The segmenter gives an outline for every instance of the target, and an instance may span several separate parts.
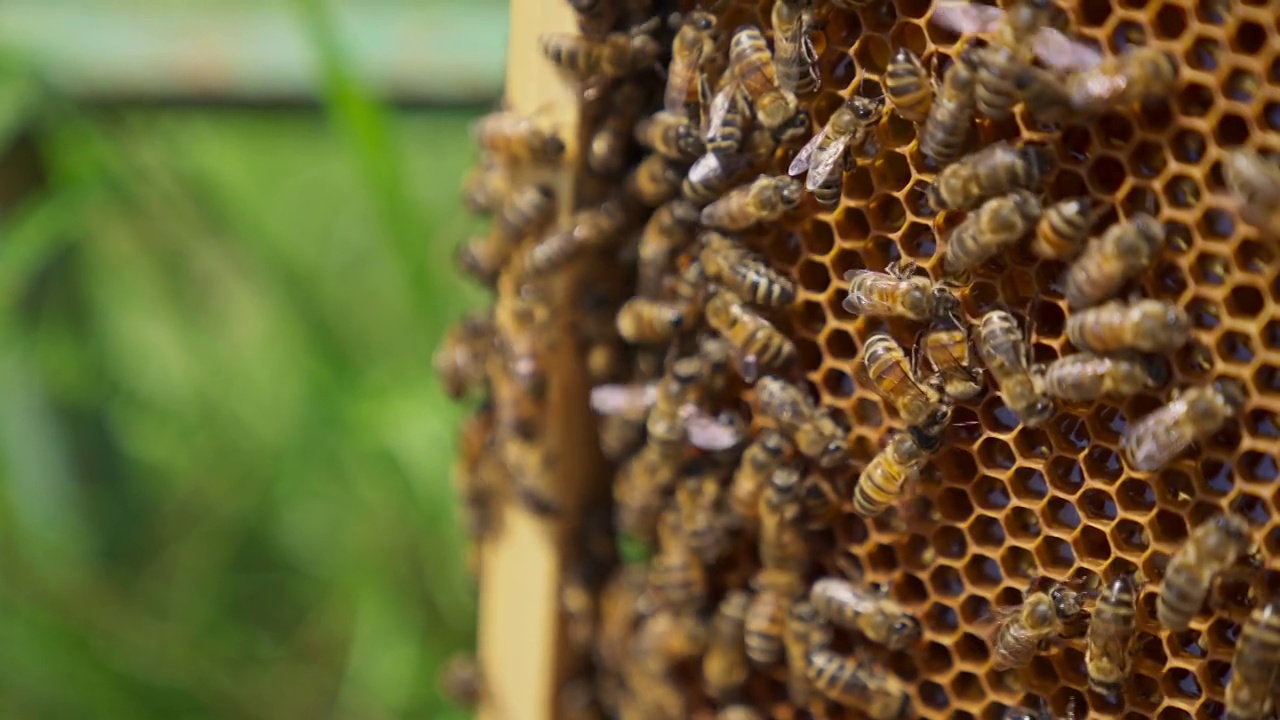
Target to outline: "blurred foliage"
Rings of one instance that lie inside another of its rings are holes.
[[[459,178],[473,157],[465,126],[475,113],[445,111],[391,116],[347,76],[323,13],[305,15],[322,55],[327,117],[316,112],[173,109],[79,109],[52,97],[11,61],[0,66],[0,154],[11,161],[0,174],[0,196],[27,178],[39,183],[0,218],[0,718],[386,718],[451,716],[436,690],[435,671],[449,653],[471,645],[475,625],[449,477],[455,430],[463,411],[447,401],[430,370],[431,353],[448,322],[482,299],[451,274],[455,241],[478,229],[457,204]]]

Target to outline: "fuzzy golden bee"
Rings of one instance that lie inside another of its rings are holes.
[[[617,316],[617,329],[622,338],[631,344],[657,344],[669,341],[685,324],[686,318],[684,308],[679,304],[673,302],[640,297],[632,297],[620,309]]]
[[[934,82],[919,58],[905,46],[897,50],[887,66],[884,81],[886,95],[895,112],[903,118],[914,123],[923,123],[929,115],[933,103],[935,88]]]
[[[756,525],[759,515],[758,505],[760,498],[772,475],[782,464],[793,447],[785,435],[773,428],[761,431],[745,450],[731,480],[728,499],[729,507],[740,524],[751,527]]]
[[[1064,294],[1070,308],[1075,309],[1093,306],[1117,295],[1127,282],[1147,270],[1166,243],[1166,231],[1161,223],[1149,215],[1140,212],[1128,221],[1113,225],[1100,236],[1091,240],[1067,270],[1063,278]]]
[[[494,287],[502,271],[515,255],[518,249],[518,243],[509,240],[495,232],[474,238],[459,246],[456,251],[454,261],[459,270],[486,287]]]
[[[1112,695],[1119,693],[1128,677],[1132,663],[1132,646],[1137,628],[1137,593],[1132,575],[1122,573],[1109,582],[1099,596],[1091,617],[1087,636],[1085,661],[1090,689],[1101,694]]]
[[[729,66],[735,82],[746,100],[753,108],[756,119],[765,128],[776,129],[794,115],[797,109],[795,98],[787,94],[780,88],[773,56],[759,27],[747,25],[739,28],[732,37],[729,52]]]
[[[744,635],[746,654],[753,664],[761,666],[775,665],[783,659],[785,648],[784,634],[787,614],[799,581],[789,574],[762,569],[752,580],[753,594],[745,616]]]
[[[716,232],[704,232],[700,237],[701,247],[699,258],[709,279],[718,283],[745,300],[754,304],[768,306],[785,306],[791,304],[795,297],[795,288],[792,280],[777,272],[736,242]]]
[[[1246,519],[1236,514],[1227,513],[1213,517],[1197,526],[1183,545],[1170,559],[1159,587],[1156,609],[1160,624],[1171,631],[1180,632],[1189,628],[1193,617],[1200,611],[1215,579],[1249,551],[1253,542],[1252,532]]]
[[[730,155],[738,151],[742,145],[751,117],[751,110],[742,96],[736,84],[731,81],[724,82],[713,94],[708,78],[704,76],[701,87],[700,95],[705,98],[703,102],[705,109],[702,119],[701,134],[706,150],[710,153],[720,156]]]
[[[704,567],[689,546],[675,509],[671,508],[662,513],[658,522],[658,551],[651,559],[648,570],[647,581],[650,593],[664,608],[678,612],[698,611],[705,602],[708,590],[708,581]]]
[[[863,363],[875,392],[891,404],[906,424],[915,427],[935,424],[945,412],[940,395],[934,386],[918,382],[905,352],[893,338],[885,333],[873,333],[864,344]]]
[[[706,153],[694,163],[681,183],[680,190],[681,196],[701,208],[720,197],[748,168],[747,158],[737,154],[724,155],[713,153]]]
[[[680,191],[685,178],[682,165],[657,153],[653,153],[641,160],[627,177],[624,186],[627,197],[646,207],[656,207],[674,198]]]
[[[494,230],[507,241],[514,243],[523,238],[538,234],[553,220],[555,209],[555,198],[550,188],[543,185],[531,185],[514,191],[502,205],[495,219]]]
[[[707,650],[702,660],[702,671],[703,683],[709,695],[718,703],[728,703],[739,696],[750,672],[750,664],[746,652],[744,637],[745,620],[752,598],[746,590],[738,589],[727,592],[718,607],[712,622]]]
[[[820,466],[829,468],[844,462],[848,456],[847,434],[829,415],[818,409],[805,390],[794,384],[778,378],[767,376],[760,379],[755,388],[759,412],[777,423],[780,429],[791,437],[801,454],[817,461]]]
[[[734,347],[739,373],[750,382],[759,377],[761,370],[782,367],[792,362],[797,354],[795,344],[767,320],[749,308],[736,295],[721,289],[712,296],[705,309],[705,316],[708,324]]]
[[[678,22],[678,28],[672,46],[672,58],[668,68],[666,84],[663,96],[663,106],[666,112],[683,114],[690,101],[697,98],[698,83],[704,64],[714,52],[714,38],[717,22],[716,16],[706,12],[694,11],[682,17],[678,15],[672,17],[671,22]]]
[[[951,316],[941,316],[931,324],[923,339],[923,355],[937,373],[944,395],[955,402],[975,398],[983,389],[981,370],[975,366],[971,351],[971,345],[968,331]]]
[[[806,660],[806,674],[813,688],[832,701],[858,710],[873,720],[905,720],[910,716],[912,705],[906,684],[882,669],[840,654],[830,648],[829,630],[819,628],[813,634],[812,645]]]
[[[1050,594],[1045,592],[1030,592],[1024,596],[1022,604],[1016,607],[999,609],[998,614],[1001,618],[993,639],[992,667],[997,670],[1004,670],[1025,667],[1041,650],[1042,646],[1060,635],[1063,625]]]
[[[1043,259],[1052,260],[1071,260],[1081,252],[1088,237],[1089,232],[1096,218],[1096,213],[1088,197],[1073,197],[1053,203],[1044,210],[1030,244],[1030,248],[1035,255]]]
[[[1041,204],[1036,196],[1026,191],[1015,192],[988,200],[971,213],[953,231],[948,238],[944,263],[946,274],[953,276],[961,276],[985,262],[1030,233],[1041,214]]]
[[[830,208],[838,204],[842,192],[844,172],[850,168],[853,152],[861,150],[871,143],[876,126],[883,117],[884,105],[882,100],[873,100],[855,96],[847,101],[833,113],[827,123],[797,154],[788,168],[788,174],[793,176],[806,173],[805,187],[820,205]]]
[[[1226,383],[1221,386],[1194,386],[1177,391],[1166,405],[1135,421],[1131,421],[1121,437],[1120,454],[1131,469],[1139,471],[1153,471],[1165,466],[1195,442],[1217,432],[1228,419],[1236,415],[1244,399],[1237,388]]]
[[[802,598],[793,601],[787,614],[784,626],[784,647],[786,659],[788,696],[793,704],[799,707],[806,707],[812,695],[812,688],[807,675],[807,660],[811,639],[819,621],[817,611],[808,600]]]
[[[463,181],[462,194],[463,202],[469,212],[476,214],[484,214],[496,211],[512,190],[512,177],[503,165],[490,153],[485,153],[478,164],[468,172]]]
[[[813,13],[806,0],[779,0],[772,6],[771,17],[774,45],[774,60],[779,87],[783,92],[793,96],[810,94],[819,90],[820,76],[817,65],[818,57],[809,35],[814,22]]]
[[[919,640],[921,632],[919,624],[899,603],[888,597],[885,592],[874,591],[841,578],[827,577],[816,581],[811,588],[809,598],[815,609],[835,625],[858,632],[871,641],[893,650],[900,650],[912,646]]]
[[[672,361],[657,386],[654,403],[648,414],[646,425],[650,444],[656,444],[669,449],[668,456],[674,456],[683,449],[688,431],[689,407],[697,405],[701,401],[706,375],[706,367],[698,356],[685,356]]]
[[[557,66],[582,78],[593,78],[600,77],[612,79],[625,77],[655,66],[662,53],[662,47],[651,34],[657,25],[656,19],[626,32],[612,32],[599,39],[564,33],[547,33],[539,36],[539,44],[544,56]]]
[[[853,496],[853,511],[864,517],[878,516],[901,499],[905,486],[917,477],[932,454],[940,447],[945,422],[936,427],[912,428],[893,432],[884,448],[869,462],[860,475]]]
[[[803,193],[800,183],[790,177],[762,175],[750,183],[734,189],[702,210],[701,220],[704,225],[721,230],[734,231],[744,230],[755,225],[776,220],[799,203]]]
[[[938,173],[934,183],[927,191],[929,201],[934,208],[940,210],[950,209],[971,210],[990,199],[1020,190],[1038,191],[1046,178],[1056,168],[1056,161],[1049,149],[1041,145],[1027,145],[1017,146],[1004,141],[991,144],[946,167]]]
[[[471,135],[482,150],[495,156],[519,162],[553,163],[559,161],[565,151],[565,145],[555,132],[543,128],[530,119],[511,111],[496,111],[479,118],[471,128]]]
[[[676,487],[674,495],[675,503],[680,512],[681,524],[688,546],[704,564],[711,564],[727,550],[727,542],[725,517],[720,509],[722,504],[721,475],[715,468],[696,474],[686,474]]]
[[[1232,662],[1232,674],[1225,691],[1226,717],[1230,720],[1261,720],[1272,713],[1276,678],[1280,675],[1280,601],[1271,599],[1253,610],[1241,631]]]
[[[969,44],[962,49],[946,72],[934,97],[920,135],[919,150],[940,165],[946,166],[959,159],[970,138],[975,119],[974,87],[976,83],[979,47]]]
[[[1006,406],[1028,427],[1040,425],[1053,414],[1052,400],[1044,393],[1040,379],[1032,370],[1029,359],[1030,351],[1026,338],[1016,319],[1005,310],[992,310],[982,317],[978,325],[976,341],[979,357],[992,376]]]
[[[484,388],[488,383],[484,368],[495,341],[495,330],[491,311],[469,313],[448,330],[442,343],[433,358],[433,368],[441,380],[449,397],[459,399],[471,392]]]
[[[803,143],[807,138],[809,127],[809,116],[803,112],[799,112],[774,131],[759,126],[752,129],[743,140],[741,150],[744,156],[749,159],[753,166],[768,166],[773,160],[780,149],[791,149]]]
[[[636,123],[645,111],[647,97],[644,89],[636,83],[624,83],[609,96],[609,110],[591,135],[586,148],[587,167],[595,174],[608,176],[617,175],[625,169],[631,139]]]
[[[1067,319],[1065,331],[1068,338],[1076,347],[1099,354],[1115,353],[1129,350],[1152,353],[1169,353],[1184,345],[1190,337],[1190,321],[1185,311],[1177,304],[1165,300],[1141,299],[1129,302],[1116,300],[1070,314]]]
[[[637,122],[634,131],[636,141],[642,146],[670,159],[680,161],[692,161],[701,155],[706,149],[698,129],[687,116],[679,113],[660,111]]]
[[[802,507],[800,503],[801,475],[795,467],[786,466],[772,473],[759,501],[760,532],[758,546],[761,565],[773,578],[786,577],[801,578],[810,564],[809,550],[804,529],[801,524]]]
[[[1026,66],[1019,70],[1015,82],[1029,110],[1034,117],[1050,122],[1087,121],[1109,110],[1165,96],[1177,86],[1180,74],[1178,59],[1154,46],[1130,47],[1120,56],[1101,57],[1084,67],[1062,75],[1051,70]]]
[[[663,279],[669,270],[675,255],[692,243],[699,220],[699,209],[692,203],[680,197],[664,203],[654,211],[643,228],[638,247],[637,294],[643,297],[656,298],[661,291]]]
[[[668,492],[677,483],[679,466],[663,454],[657,446],[646,444],[620,467],[612,487],[617,525],[620,532],[648,545],[653,543],[658,519]]]
[[[907,263],[896,263],[883,272],[861,269],[849,270],[842,278],[850,284],[848,294],[842,302],[842,308],[855,315],[873,317],[900,317],[920,321],[928,321],[957,311],[958,303],[954,295],[944,286],[936,284],[927,277],[914,273],[914,265]]]
[[[546,234],[524,253],[522,271],[526,277],[538,277],[557,271],[585,253],[609,246],[617,240],[624,230],[636,217],[636,207],[624,199],[610,198],[593,207],[585,208],[574,213],[566,228]]]
[[[1055,360],[1043,369],[1041,376],[1044,392],[1051,397],[1074,402],[1091,402],[1105,397],[1116,398],[1128,397],[1153,388],[1158,384],[1151,374],[1148,363],[1131,356],[1104,357],[1086,353],[1074,353]]]
[[[1228,188],[1241,202],[1241,216],[1245,222],[1258,229],[1265,238],[1280,238],[1280,167],[1257,153],[1244,148],[1238,148],[1227,152],[1223,164],[1223,178]]]

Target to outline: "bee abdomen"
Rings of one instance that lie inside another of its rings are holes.
[[[1172,631],[1179,632],[1186,630],[1190,625],[1192,619],[1200,610],[1208,591],[1208,583],[1199,573],[1184,562],[1173,562],[1168,567],[1165,578],[1160,587],[1160,592],[1157,603],[1157,617],[1161,624]]]
[[[998,121],[1007,119],[1013,115],[1012,110],[1019,100],[1013,69],[1018,65],[1011,50],[1002,47],[987,49],[983,54],[983,65],[978,74],[975,90],[975,98],[978,109],[990,119]]]
[[[1047,209],[1041,219],[1030,245],[1032,252],[1042,259],[1057,260],[1069,260],[1078,255],[1093,223],[1093,215],[1088,211],[1088,198],[1071,198],[1054,204]]]

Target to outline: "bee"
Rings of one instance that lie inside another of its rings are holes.
[[[1030,67],[1021,68],[1015,80],[1027,107],[1035,118],[1051,122],[1088,120],[1112,109],[1165,96],[1177,87],[1180,71],[1175,57],[1156,48],[1147,46],[1129,48],[1122,55],[1102,58],[1064,76],[1045,69]]]
[[[716,715],[716,720],[764,720],[759,712],[751,706],[738,704],[725,707],[719,710]]]
[[[727,155],[708,153],[697,160],[689,170],[681,185],[680,194],[687,200],[702,208],[722,195],[740,176],[748,167],[746,157],[737,154]]]
[[[1173,302],[1151,299],[1139,299],[1128,303],[1116,300],[1070,314],[1067,318],[1065,330],[1068,338],[1076,347],[1096,353],[1103,354],[1129,350],[1152,353],[1169,353],[1184,345],[1189,339],[1190,321],[1185,311]]]
[[[873,317],[900,317],[920,321],[926,321],[954,312],[958,309],[958,303],[954,295],[944,287],[937,285],[926,276],[914,274],[915,267],[912,263],[899,262],[889,267],[886,272],[858,269],[847,271],[843,279],[849,283],[849,293],[842,303],[842,308],[855,315]]]
[[[749,382],[758,378],[761,368],[775,368],[784,366],[792,362],[796,355],[796,348],[793,342],[768,321],[751,310],[736,296],[725,290],[720,290],[713,295],[705,307],[705,314],[708,324],[734,347],[739,373]]]
[[[974,87],[976,83],[979,48],[973,45],[966,45],[946,72],[933,100],[920,135],[919,146],[922,153],[941,165],[948,165],[959,158],[971,134],[975,116]]]
[[[638,246],[637,281],[637,294],[643,297],[657,297],[662,287],[662,281],[669,269],[673,256],[691,243],[700,218],[698,208],[692,203],[682,198],[676,198],[665,203],[656,209],[644,226]]]
[[[1254,609],[1242,629],[1232,661],[1232,674],[1226,689],[1226,717],[1232,720],[1260,720],[1272,713],[1274,683],[1280,671],[1280,602],[1273,599]]]
[[[633,297],[620,308],[617,317],[617,328],[620,335],[627,343],[638,344],[660,344],[669,341],[685,324],[685,310],[679,304],[667,301],[638,297]]]
[[[470,392],[487,387],[486,362],[495,340],[495,331],[491,309],[468,314],[448,330],[433,359],[433,368],[440,377],[449,397],[456,400],[462,398]]]
[[[567,570],[564,574],[559,587],[559,607],[562,616],[566,639],[575,653],[584,653],[589,650],[595,630],[597,612],[596,597],[593,589],[588,583],[586,570],[582,565]]]
[[[608,112],[592,134],[587,146],[586,158],[587,168],[599,175],[618,175],[626,166],[630,139],[639,119],[645,111],[647,98],[644,89],[636,83],[624,83],[610,95]]]
[[[1121,291],[1125,283],[1149,268],[1167,240],[1164,226],[1150,215],[1139,213],[1127,222],[1112,225],[1101,236],[1090,241],[1080,256],[1075,259],[1064,275],[1064,295],[1071,310],[1095,305],[1114,296]]]
[[[744,643],[744,628],[746,615],[752,599],[750,593],[741,589],[728,591],[719,605],[712,623],[707,650],[702,660],[702,670],[703,682],[708,694],[719,704],[730,702],[738,697],[750,672],[750,667]]]
[[[837,653],[830,649],[829,630],[820,629],[815,631],[811,648],[806,659],[806,675],[813,687],[834,702],[860,711],[872,720],[905,720],[910,717],[911,700],[905,685],[901,680],[871,665]]]
[[[828,413],[819,410],[805,391],[796,385],[767,375],[756,384],[756,396],[759,412],[774,421],[783,432],[789,434],[801,454],[818,462],[821,467],[832,468],[848,459],[847,434]]]
[[[934,98],[935,84],[918,57],[906,47],[901,47],[894,55],[887,66],[884,78],[885,90],[889,102],[899,116],[913,123],[923,123],[929,115]]]
[[[624,199],[610,198],[595,206],[574,212],[565,229],[550,233],[535,243],[523,256],[522,271],[526,277],[538,277],[554,272],[589,250],[606,247],[614,243],[637,216],[637,207]]]
[[[1030,233],[1041,214],[1041,204],[1036,196],[1026,191],[1015,192],[988,200],[967,216],[948,238],[944,263],[944,269],[949,275],[962,276]]]
[[[530,185],[516,191],[503,202],[495,221],[494,230],[507,242],[514,243],[526,237],[538,234],[554,219],[555,205],[555,198],[550,188],[543,185]]]
[[[824,530],[843,513],[848,503],[846,483],[841,480],[834,481],[826,479],[822,473],[814,472],[805,476],[798,491],[801,517],[805,528],[811,530]]]
[[[450,702],[464,709],[473,710],[478,706],[484,696],[484,684],[480,669],[475,657],[467,654],[459,653],[451,656],[441,670],[438,683],[441,695]]]
[[[520,162],[554,163],[559,161],[565,151],[565,144],[554,131],[542,129],[530,119],[510,111],[496,111],[482,117],[476,121],[471,130],[472,136],[482,150],[497,156]]]
[[[782,661],[785,648],[784,636],[787,613],[800,580],[789,573],[774,572],[766,569],[759,572],[751,581],[754,592],[746,612],[744,626],[744,640],[747,657],[754,664],[762,666],[774,665]]]
[[[944,394],[952,400],[960,401],[972,399],[980,393],[983,387],[981,371],[976,367],[971,356],[969,334],[952,316],[939,316],[931,325],[923,340],[923,351],[925,357],[938,375]]]
[[[772,131],[762,127],[756,127],[743,140],[742,151],[754,166],[765,166],[772,162],[779,149],[798,146],[808,136],[809,116],[803,112],[798,113],[778,128]]]
[[[749,25],[739,28],[732,37],[729,53],[729,65],[736,83],[745,101],[754,108],[755,117],[762,126],[771,130],[780,126],[795,114],[797,106],[794,96],[788,95],[779,86],[774,59],[759,28]]]
[[[679,113],[661,111],[639,121],[635,127],[635,139],[643,146],[669,159],[692,161],[701,155],[706,149],[697,129],[687,116]]]
[[[457,248],[454,262],[461,271],[483,285],[490,288],[495,287],[499,276],[515,254],[518,248],[518,243],[510,241],[494,232],[487,235],[474,238]]]
[[[706,108],[701,128],[706,150],[714,155],[727,155],[738,151],[743,141],[745,128],[750,118],[750,108],[740,94],[737,85],[731,81],[725,83],[712,95],[707,78],[703,77],[701,95],[708,99],[703,103]]]
[[[1268,238],[1280,237],[1280,168],[1256,152],[1241,147],[1228,152],[1223,163],[1223,177],[1227,188],[1241,201],[1241,215],[1245,222],[1257,228]]]
[[[819,621],[816,609],[808,600],[802,598],[793,601],[785,619],[783,637],[787,671],[787,681],[788,695],[792,704],[798,707],[806,707],[812,695],[812,688],[807,676],[807,658],[810,647],[810,640]]]
[[[667,495],[677,482],[679,468],[677,464],[670,461],[657,446],[646,444],[620,467],[612,487],[612,491],[615,507],[615,517],[619,531],[647,545],[652,545],[658,518]]]
[[[662,607],[676,612],[697,611],[706,602],[708,579],[704,568],[689,546],[680,524],[678,512],[674,507],[661,512],[658,523],[658,551],[650,561],[647,581],[650,592]]]
[[[1100,595],[1091,617],[1088,631],[1085,661],[1087,669],[1089,689],[1101,694],[1115,695],[1120,692],[1129,673],[1132,661],[1131,648],[1137,627],[1137,594],[1132,576],[1123,573],[1111,581]]]
[[[1048,148],[1040,145],[1028,145],[1016,146],[1006,141],[991,144],[942,169],[928,190],[928,200],[934,208],[940,210],[951,209],[972,210],[987,200],[1019,190],[1036,191],[1056,166],[1056,161]]]
[[[861,473],[853,495],[853,511],[863,517],[877,517],[901,498],[904,487],[916,478],[933,453],[941,446],[941,435],[946,423],[944,418],[935,426],[912,428],[893,432],[887,444],[867,465]]]
[[[535,515],[546,518],[560,515],[562,511],[562,499],[551,475],[548,460],[537,443],[529,439],[510,437],[503,442],[501,448],[502,456],[515,498],[524,509]]]
[[[495,447],[498,441],[492,408],[482,408],[466,420],[459,436],[459,450],[452,474],[455,491],[462,503],[464,525],[468,539],[473,545],[493,534],[498,522],[497,503],[504,479],[502,474],[504,470],[495,453]],[[478,556],[469,559],[478,561]]]
[[[801,479],[799,470],[794,467],[787,466],[778,469],[771,475],[759,501],[758,512],[760,519],[759,554],[762,566],[766,569],[800,576],[806,571],[809,564],[809,552],[804,532],[800,523],[802,508],[800,502]]]
[[[779,0],[773,4],[771,15],[774,45],[774,60],[779,87],[790,96],[809,94],[817,91],[820,84],[820,77],[817,65],[818,55],[809,36],[813,23],[813,15],[805,0]]]
[[[680,23],[672,47],[672,58],[668,68],[667,79],[664,94],[664,110],[669,113],[683,113],[696,88],[703,64],[714,54],[714,34],[717,22],[716,17],[709,12],[694,11],[681,18],[678,14],[671,17],[671,23]]]
[[[1170,462],[1194,442],[1218,431],[1228,419],[1236,414],[1244,399],[1237,388],[1224,384],[1221,388],[1213,386],[1192,387],[1176,391],[1169,403],[1142,418],[1131,422],[1121,437],[1121,454],[1129,468],[1139,471],[1157,470]]]
[[[607,460],[617,463],[629,458],[643,445],[645,437],[645,426],[643,417],[639,420],[621,415],[605,415],[598,420],[598,438],[602,453]]]
[[[701,399],[706,368],[698,356],[685,356],[677,359],[671,363],[658,384],[653,406],[650,410],[646,423],[650,444],[658,443],[676,450],[681,450],[686,438],[688,413],[686,406],[696,406]]]
[[[721,397],[729,385],[730,377],[729,371],[732,360],[732,347],[723,338],[711,333],[705,333],[698,338],[698,353],[706,365],[707,371],[707,379],[706,383],[707,395],[712,398]]]
[[[715,471],[684,475],[676,487],[674,496],[675,504],[679,511],[681,526],[685,534],[687,544],[696,556],[705,564],[710,565],[726,551],[727,545],[726,529],[720,509],[722,503],[721,478]]]
[[[1075,402],[1091,402],[1106,397],[1123,398],[1154,388],[1157,384],[1149,372],[1146,364],[1135,358],[1126,356],[1102,357],[1087,353],[1076,353],[1062,357],[1049,364],[1042,374],[1043,389],[1048,396]]]
[[[1030,369],[1028,357],[1030,350],[1023,333],[1014,317],[1005,310],[992,310],[980,319],[976,341],[979,357],[990,372],[1006,405],[1026,427],[1035,427],[1047,420],[1053,413],[1053,402],[1044,393],[1039,377]]]
[[[709,227],[732,231],[743,230],[755,225],[776,220],[797,205],[802,198],[803,191],[799,182],[788,177],[761,175],[751,183],[735,188],[703,209],[701,213],[701,222]]]
[[[998,616],[1002,616],[994,637],[992,667],[998,671],[1024,667],[1038,654],[1043,646],[1060,635],[1063,625],[1055,606],[1053,598],[1047,592],[1027,592],[1021,605],[1013,608],[1003,608],[998,611]]]
[[[854,96],[833,113],[827,123],[798,153],[789,166],[788,173],[793,176],[807,172],[805,187],[822,207],[832,207],[838,203],[842,190],[843,173],[851,168],[852,152],[862,149],[870,143],[877,125],[883,117],[884,105],[882,100],[873,100]]]
[[[1069,260],[1077,256],[1083,247],[1089,232],[1096,218],[1096,213],[1088,197],[1073,197],[1054,203],[1044,210],[1030,244],[1032,252],[1038,257],[1048,260]]]
[[[755,526],[759,516],[759,500],[771,476],[782,464],[793,447],[785,435],[774,429],[762,430],[744,452],[740,462],[733,475],[730,487],[728,501],[729,507],[740,523]]]
[[[700,260],[694,260],[685,264],[671,285],[672,292],[676,305],[680,307],[688,324],[701,323],[708,285],[705,269]]]
[[[604,583],[600,591],[599,616],[594,643],[593,656],[600,668],[612,674],[620,673],[637,624],[642,615],[653,611],[651,599],[647,595],[647,569],[640,565],[619,565]]]
[[[921,636],[920,624],[898,603],[883,592],[872,592],[842,578],[826,577],[816,581],[810,589],[809,599],[815,609],[828,620],[841,627],[858,632],[870,640],[893,650],[905,649],[915,644]]]
[[[938,418],[945,412],[938,392],[934,387],[917,383],[905,353],[895,340],[886,333],[875,333],[866,340],[863,361],[873,389],[893,406],[903,420],[910,426],[921,426],[936,423]]]
[[[1252,532],[1246,519],[1236,514],[1221,514],[1197,526],[1183,545],[1170,559],[1159,587],[1156,609],[1159,623],[1174,633],[1188,630],[1192,619],[1200,610],[1216,577],[1236,563],[1239,558],[1249,552],[1252,541]]]
[[[661,45],[650,34],[656,27],[658,21],[655,17],[651,22],[638,26],[630,31],[609,33],[601,39],[592,39],[577,35],[562,33],[544,33],[539,38],[539,45],[544,56],[558,67],[582,78],[622,78],[655,66],[662,53]]]
[[[486,154],[477,166],[469,171],[463,182],[462,199],[468,211],[474,214],[481,214],[496,211],[511,191],[511,173],[491,155]]]
[[[684,175],[682,166],[660,154],[655,153],[647,156],[634,168],[625,181],[625,191],[627,196],[646,207],[656,207],[674,198],[680,191]]]
[[[701,246],[699,259],[709,278],[748,301],[759,305],[774,306],[788,306],[795,298],[794,283],[788,278],[775,271],[736,242],[716,232],[705,232],[700,236]]]

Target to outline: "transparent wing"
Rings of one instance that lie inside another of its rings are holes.
[[[657,383],[645,384],[606,384],[593,387],[590,394],[590,407],[597,413],[603,415],[633,415],[645,412],[653,405],[657,397]]]
[[[718,135],[731,108],[736,97],[736,83],[729,81],[715,95],[712,100],[710,106],[707,125],[704,131],[704,140],[710,142]]]
[[[793,160],[788,169],[788,175],[793,176],[800,175],[808,170],[810,166],[810,159],[814,153],[821,144],[823,139],[826,135],[826,128],[824,127],[808,141],[804,147],[802,147]]]
[[[1097,48],[1078,39],[1072,38],[1054,28],[1042,28],[1036,34],[1032,42],[1036,55],[1048,65],[1062,71],[1077,71],[1089,69],[1097,66],[1103,61],[1103,56]]]
[[[803,34],[803,23],[796,23],[794,31],[789,33],[775,36],[775,45],[774,62],[776,68],[791,67],[798,65],[801,61],[801,38]],[[779,89],[794,97],[798,77],[794,72],[778,73]]]
[[[683,111],[688,96],[688,92],[698,75],[697,69],[701,55],[701,51],[696,51],[687,56],[673,57],[669,70],[664,95],[664,108],[669,112],[677,113]]]
[[[696,161],[691,167],[687,176],[690,181],[696,183],[704,182],[719,175],[723,170],[722,162],[720,157],[712,153],[706,153]]]
[[[691,444],[700,449],[714,452],[726,450],[736,446],[746,438],[742,422],[727,422],[709,415],[702,410],[690,405],[681,410],[687,414],[686,425],[687,435]]]
[[[834,172],[843,172],[845,152],[853,135],[847,135],[841,138],[832,141],[819,157],[815,158],[815,162],[810,167],[806,182],[806,187],[810,192],[821,186],[826,179]]]
[[[983,33],[993,31],[1004,16],[1004,11],[997,7],[960,1],[940,2],[934,9],[931,20],[946,28],[958,33]]]

